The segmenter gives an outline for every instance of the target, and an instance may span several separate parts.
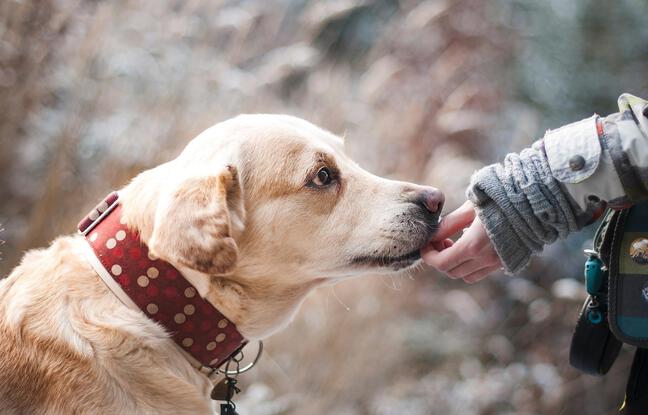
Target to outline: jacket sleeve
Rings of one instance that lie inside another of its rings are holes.
[[[474,174],[467,192],[469,199],[475,204],[480,218],[507,272],[514,273],[525,267],[533,254],[542,251],[544,246],[594,221],[606,207],[623,208],[648,197],[648,102],[625,93],[619,99],[620,112],[603,118],[596,115],[581,121],[547,132],[543,138],[521,152],[508,154],[503,162],[485,167]]]
[[[555,178],[564,184],[565,189],[582,210],[587,210],[588,206],[599,200],[605,201],[609,207],[620,208],[629,206],[648,197],[648,102],[628,94],[624,94],[619,99],[619,112],[603,118],[596,116],[547,133],[544,138],[544,144],[549,164]]]

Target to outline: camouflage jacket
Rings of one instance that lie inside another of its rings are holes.
[[[553,131],[548,131],[543,140],[548,162],[554,177],[563,184],[564,188],[581,211],[585,212],[596,210],[603,205],[615,208],[626,207],[648,197],[648,101],[624,93],[618,100],[620,112],[602,118],[596,115],[584,120]]]
[[[514,273],[523,268],[533,254],[541,251],[545,245],[594,221],[607,207],[622,208],[648,198],[648,101],[624,93],[619,99],[620,112],[604,117],[594,115],[586,119],[548,132],[528,149],[507,155],[503,162],[484,167],[473,175],[467,194],[478,210],[479,216],[507,272]]]

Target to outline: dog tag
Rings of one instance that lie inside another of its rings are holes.
[[[230,401],[234,394],[235,390],[231,386],[231,379],[226,377],[219,382],[215,385],[211,392],[211,399],[219,401]]]
[[[220,409],[220,411],[221,415],[238,415],[234,406],[230,403],[224,403],[226,404],[221,404]]]

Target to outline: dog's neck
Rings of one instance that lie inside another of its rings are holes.
[[[210,276],[180,265],[174,265],[197,290],[200,295],[236,324],[238,330],[247,340],[258,340],[266,338],[285,327],[290,321],[309,292],[327,281],[323,279],[315,279],[307,282],[288,284],[277,284],[286,277],[269,275],[251,277],[241,270],[225,276]]]
[[[208,293],[205,298],[220,309],[234,321],[242,334],[247,338],[251,340],[266,338],[282,329],[290,322],[308,293],[322,283],[318,279],[309,282],[290,284],[277,284],[279,276],[266,275],[252,278],[236,273],[225,277],[212,277]]]

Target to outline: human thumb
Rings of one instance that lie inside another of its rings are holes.
[[[431,239],[432,242],[444,240],[452,235],[469,226],[474,220],[476,213],[472,202],[467,201],[455,210],[451,212],[444,217],[442,219],[437,230]]]

